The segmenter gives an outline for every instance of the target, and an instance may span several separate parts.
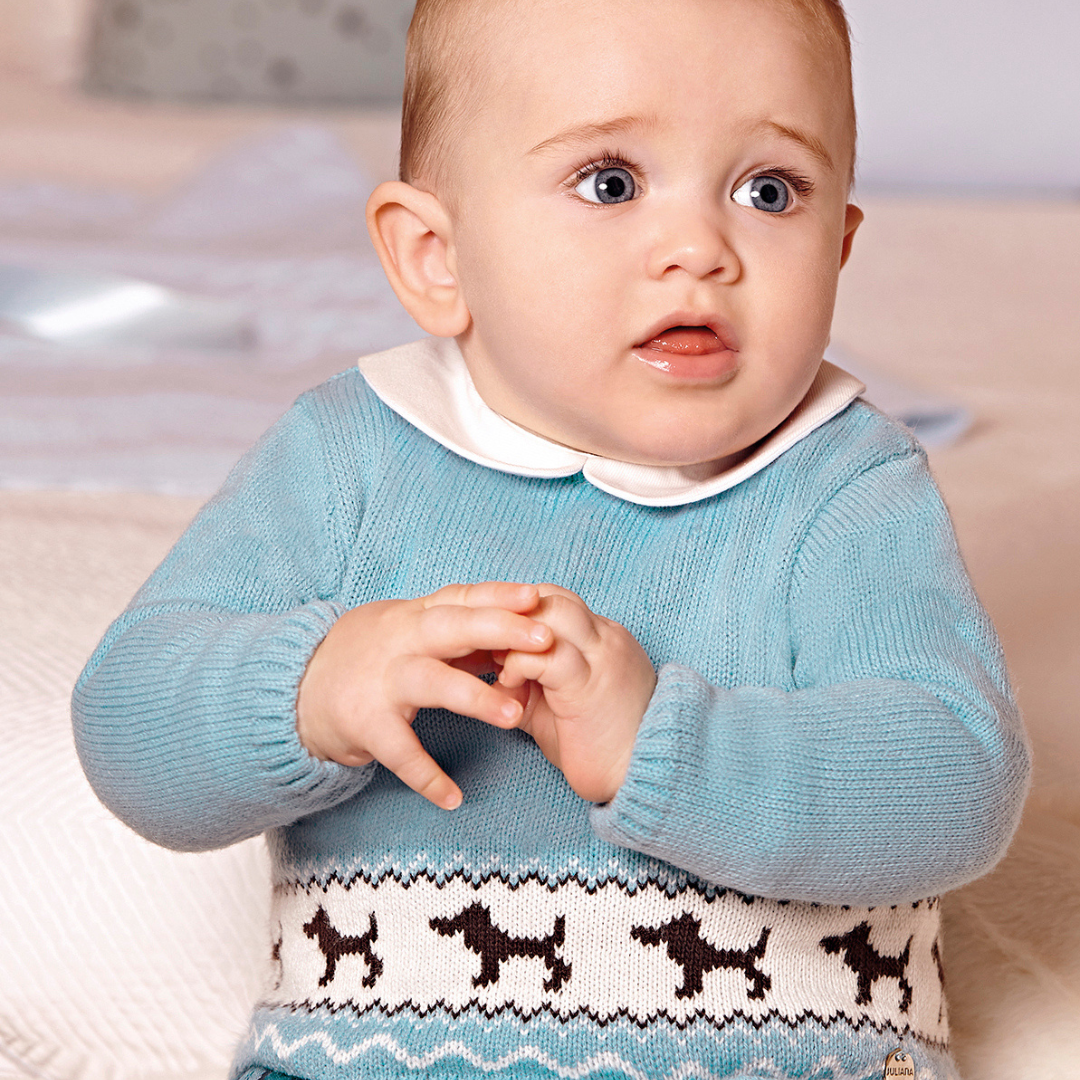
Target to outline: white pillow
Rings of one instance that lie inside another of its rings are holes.
[[[194,855],[169,852],[143,841],[100,806],[82,775],[70,739],[66,699],[21,704],[15,725],[5,707],[0,764],[0,923],[5,941],[0,953],[0,1043],[5,1057],[54,1080],[139,1080],[176,1075],[225,1076],[232,1047],[239,1040],[268,963],[269,876],[264,844],[254,840],[225,851]]]
[[[195,503],[127,495],[99,496],[0,492],[0,788],[0,1078],[59,1080],[222,1080],[269,970],[269,871],[264,842],[256,839],[224,851],[192,855],[161,850],[133,833],[98,803],[82,773],[72,743],[68,700],[72,683],[98,636],[166,549]]]

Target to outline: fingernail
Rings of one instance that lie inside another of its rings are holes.
[[[547,640],[549,632],[547,626],[539,625],[529,631],[529,636],[530,640],[536,643],[542,643]]]
[[[463,797],[460,791],[447,796],[442,805],[446,810],[451,811],[455,810],[462,804]]]
[[[520,705],[514,701],[510,701],[502,706],[501,713],[507,720],[516,720],[520,713]]]

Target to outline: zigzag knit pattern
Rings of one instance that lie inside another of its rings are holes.
[[[82,763],[104,802],[145,836],[178,849],[214,848],[268,830],[275,866],[271,982],[235,1062],[236,1077],[434,1078],[497,1076],[548,1080],[879,1079],[891,1050],[909,1052],[921,1080],[951,1079],[935,896],[987,870],[1013,832],[1027,781],[1027,752],[995,636],[968,583],[946,513],[915,443],[869,407],[857,402],[738,486],[700,503],[668,508],[632,506],[572,476],[550,480],[507,475],[457,457],[388,410],[353,372],[306,396],[249,454],[106,636],[75,690],[74,715]],[[296,740],[294,700],[307,660],[336,617],[358,603],[427,594],[452,581],[556,581],[635,634],[660,673],[624,785],[609,805],[582,802],[527,737],[440,710],[421,710],[414,727],[426,748],[462,788],[465,803],[451,815],[433,808],[378,765],[353,770],[310,758]]]

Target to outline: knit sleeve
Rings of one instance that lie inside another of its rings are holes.
[[[684,666],[665,665],[639,733],[627,779],[613,801],[592,811],[593,827],[603,839],[664,859],[709,881],[754,895],[783,899],[870,905],[916,900],[951,889],[986,872],[1002,854],[1016,828],[1028,781],[1030,755],[995,634],[968,581],[946,511],[920,455],[907,453],[865,470],[828,500],[805,533],[792,566],[790,589],[791,686],[718,688]]]
[[[334,480],[310,403],[302,399],[238,464],[221,492],[212,499],[106,635],[79,678],[73,697],[74,732],[82,764],[98,796],[114,813],[146,838],[181,851],[221,847],[338,803],[362,789],[373,769],[351,769],[314,759],[302,747],[295,732],[295,695],[311,654],[344,609],[333,600],[347,549],[350,512]]]

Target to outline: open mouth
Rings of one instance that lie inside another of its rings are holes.
[[[699,355],[725,350],[726,346],[712,329],[706,326],[689,326],[679,325],[667,328],[644,343],[642,347],[658,351],[686,355]]]
[[[655,331],[635,347],[639,349],[679,356],[698,356],[731,351],[736,353],[738,348],[733,331],[724,323],[710,319],[709,324],[674,323]]]
[[[650,336],[635,347],[635,356],[646,364],[680,381],[711,382],[720,379],[727,380],[735,374],[739,367],[738,348],[734,332],[723,322],[710,320],[710,324],[693,324],[689,321],[672,324],[650,332]]]

